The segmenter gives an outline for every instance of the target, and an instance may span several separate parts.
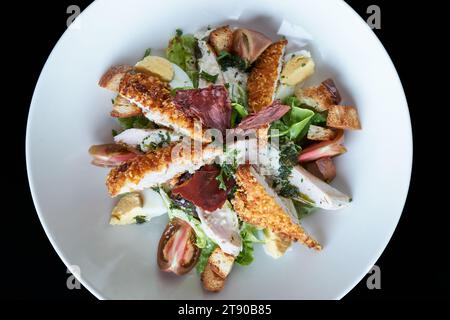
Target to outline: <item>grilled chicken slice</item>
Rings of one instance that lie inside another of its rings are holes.
[[[251,109],[255,112],[257,112],[269,105],[271,105],[275,97],[281,71],[283,58],[285,52],[285,48],[287,44],[287,40],[281,40],[271,45],[260,55],[250,73],[247,84],[248,96],[248,103]]]
[[[107,178],[106,184],[110,195],[114,197],[120,194],[141,190],[161,184],[186,171],[193,172],[198,169],[203,165],[212,163],[215,159],[223,153],[223,148],[210,145],[202,146],[199,151],[195,144],[188,144],[180,142],[137,157],[131,161],[126,162],[120,166],[111,170]]]
[[[266,228],[275,233],[287,239],[301,242],[309,247],[317,250],[321,250],[321,246],[317,241],[310,237],[291,215],[287,206],[267,184],[262,176],[261,176],[250,166],[240,166],[237,171],[236,178],[238,186],[238,190],[235,194],[233,202],[234,209],[242,220],[259,227]]]

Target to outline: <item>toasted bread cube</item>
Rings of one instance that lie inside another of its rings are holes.
[[[218,28],[211,32],[209,38],[209,43],[213,48],[217,55],[218,54],[222,51],[226,51],[228,52],[232,50],[233,42],[233,32],[229,26],[224,26],[219,28]]]
[[[218,246],[213,252],[209,258],[208,263],[213,271],[215,273],[220,277],[224,279],[226,278],[231,271],[232,267],[233,267],[234,261],[235,258],[231,255],[224,253]]]
[[[114,100],[113,106],[113,110],[111,112],[111,116],[117,118],[125,118],[139,115],[143,114],[140,108],[126,99],[120,96],[117,96]]]
[[[114,92],[118,92],[119,90],[119,86],[122,79],[125,74],[133,69],[133,67],[128,65],[117,65],[119,66],[114,66],[107,70],[103,76],[101,78],[99,82],[99,86],[106,89],[110,90]]]
[[[318,86],[311,87],[305,88],[298,88],[295,93],[296,97],[300,100],[300,102],[308,105],[313,108],[318,112],[322,112],[327,110],[333,106],[339,104],[341,100],[340,94],[337,88],[332,79],[327,79]]]
[[[330,129],[325,128],[320,126],[310,125],[309,129],[308,130],[307,137],[309,140],[320,141],[326,141],[334,139],[336,136],[336,132]]]
[[[327,122],[327,126],[334,128],[343,129],[357,130],[361,129],[361,126],[356,108],[351,106],[334,105],[328,110]]]
[[[210,264],[208,263],[205,268],[202,274],[201,275],[201,279],[204,289],[211,292],[217,292],[222,290],[225,284],[225,279],[224,279],[219,276],[214,272],[213,271]]]

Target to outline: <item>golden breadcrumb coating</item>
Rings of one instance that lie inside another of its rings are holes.
[[[147,172],[152,171],[161,171],[169,165],[171,161],[171,154],[174,143],[173,145],[150,152],[145,155],[142,155],[124,163],[118,167],[112,169],[107,177],[106,184],[110,195],[113,197],[119,194],[124,185],[129,182],[134,183],[138,183]]]
[[[181,143],[174,143],[166,147],[151,151],[145,155],[141,155],[111,170],[107,177],[106,184],[110,195],[114,197],[121,193],[139,190],[163,183],[186,171],[198,169],[202,165],[210,163],[215,160],[215,157],[222,154],[222,148],[206,145],[196,145],[196,143],[187,144]],[[154,176],[143,186],[138,186],[142,180],[153,174]]]
[[[280,70],[279,71],[280,62],[283,57],[287,40],[281,40],[269,46],[261,55],[257,60],[249,75],[247,84],[248,96],[248,103],[251,109],[255,112],[257,112],[271,104],[277,87]]]
[[[281,236],[292,240],[301,242],[309,247],[317,250],[321,250],[321,245],[307,234],[301,226],[293,222],[291,218],[276,201],[272,196],[268,194],[263,185],[260,184],[250,171],[250,166],[240,166],[237,171],[236,178],[238,189],[232,202],[234,209],[242,220],[248,223],[259,227],[266,228],[275,233]]]
[[[177,108],[172,99],[168,83],[162,81],[156,77],[141,73],[128,73],[122,78],[119,89],[119,94],[126,98],[134,103],[138,104],[149,119],[159,124],[170,127],[174,130],[197,140],[202,140],[200,131],[201,127],[200,121],[196,130],[194,119],[185,115],[182,111]]]

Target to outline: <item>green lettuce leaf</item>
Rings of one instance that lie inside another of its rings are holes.
[[[264,240],[259,239],[257,235],[258,234],[258,230],[255,226],[248,224],[244,222],[242,225],[240,234],[242,239],[243,245],[243,249],[237,257],[235,261],[241,265],[250,265],[254,259],[253,255],[254,249],[254,243],[264,243]]]
[[[184,70],[188,75],[192,81],[194,85],[194,87],[198,87],[198,80],[199,74],[196,65],[195,50],[197,46],[197,41],[194,36],[190,35],[183,35],[181,30],[177,30],[176,36],[170,40],[168,48],[166,50],[166,56],[169,61],[176,64]]]
[[[212,253],[217,247],[217,245],[212,241],[208,238],[208,240],[204,248],[202,248],[200,256],[196,266],[196,269],[199,274],[203,272],[207,264],[209,258]]]
[[[174,206],[172,201],[164,190],[160,187],[159,192],[168,211],[169,219],[178,218],[188,223],[193,229],[196,235],[196,246],[201,249],[205,248],[208,242],[208,241],[212,241],[206,235],[203,230],[201,226],[201,222],[189,213],[179,208]]]

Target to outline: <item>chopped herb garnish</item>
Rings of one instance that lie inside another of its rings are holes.
[[[239,56],[235,55],[223,50],[224,51],[221,51],[217,57],[217,60],[220,65],[222,70],[225,71],[230,67],[234,67],[242,71],[246,71],[249,67],[250,66],[248,62]]]
[[[159,140],[158,142],[152,141],[146,141],[153,139],[153,136],[152,136],[145,137],[140,146],[141,150],[145,152],[151,151],[164,147],[168,146],[171,142],[171,138],[169,133],[167,131],[165,134],[161,133],[158,133]]]
[[[147,48],[144,54],[143,59],[146,58],[146,57],[151,55],[152,48],[151,50],[151,48]]]
[[[137,224],[142,224],[146,222],[147,222],[146,216],[137,216],[134,218]]]
[[[300,193],[298,188],[290,183],[289,178],[292,172],[293,167],[298,163],[298,156],[300,147],[293,142],[284,137],[280,140],[280,165],[279,172],[278,176],[274,178],[273,185],[278,194],[284,197],[288,198],[297,197]]]
[[[239,150],[235,149],[230,152],[227,153],[227,158],[221,165],[221,169],[219,174],[216,178],[216,179],[219,183],[219,188],[223,190],[227,190],[227,186],[226,184],[229,180],[234,178],[238,166],[237,159],[238,151]]]
[[[218,77],[218,74],[214,75],[212,75],[204,71],[202,71],[199,73],[199,77],[209,82],[214,83],[215,83]]]
[[[145,117],[143,116],[136,116],[134,117],[122,118],[118,118],[118,121],[122,128],[125,130],[132,128],[147,129],[154,128],[157,126]]]

